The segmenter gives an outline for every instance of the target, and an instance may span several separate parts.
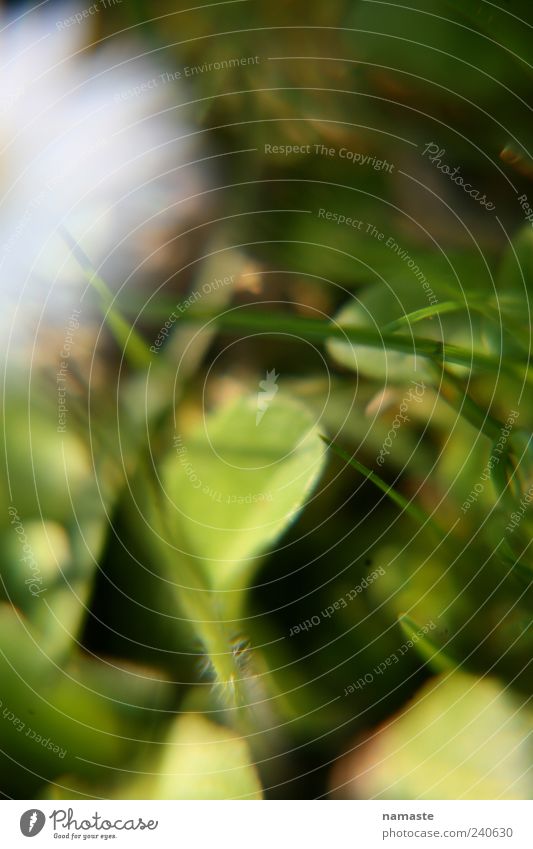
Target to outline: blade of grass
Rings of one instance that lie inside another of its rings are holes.
[[[403,511],[407,512],[412,518],[423,525],[428,524],[440,533],[440,530],[431,517],[416,505],[409,501],[375,473],[338,446],[332,440],[321,434],[320,438],[339,456],[375,485]]]
[[[85,253],[67,230],[61,226],[59,231],[66,242],[88,281],[99,295],[103,314],[117,342],[124,353],[125,357],[131,365],[138,367],[144,367],[149,365],[152,360],[148,347],[142,338],[121,314],[114,304],[114,297],[106,282],[99,276]]]
[[[339,327],[332,322],[285,315],[281,313],[269,313],[242,307],[238,307],[220,314],[199,311],[192,309],[180,316],[179,321],[200,324],[213,322],[221,331],[267,332],[286,333],[288,339],[305,339],[326,341],[335,339],[345,342],[383,349],[388,349],[430,359],[440,364],[451,363],[469,368],[475,367],[491,372],[506,372],[516,379],[532,379],[533,375],[529,371],[529,357],[516,357],[513,363],[488,354],[477,352],[431,339],[377,332],[371,328],[356,326]]]
[[[439,390],[441,396],[452,408],[458,412],[475,428],[480,431],[492,441],[497,441],[500,437],[505,425],[487,412],[471,397],[465,389],[462,381],[444,367],[439,374],[441,380]]]
[[[401,629],[408,639],[414,642],[415,646],[423,660],[437,673],[441,673],[448,672],[457,668],[457,664],[450,658],[430,639],[425,635],[421,636],[422,627],[418,625],[415,621],[405,614],[400,614],[398,618],[398,622]]]
[[[383,333],[390,333],[402,328],[416,323],[428,318],[432,318],[437,315],[468,310],[471,311],[476,309],[476,305],[450,301],[446,301],[438,304],[426,307],[407,314],[381,328]]]
[[[533,571],[531,567],[521,561],[515,554],[510,543],[510,539],[504,538],[502,544],[498,550],[498,555],[505,565],[509,567],[515,580],[523,587],[531,588],[533,585]]]

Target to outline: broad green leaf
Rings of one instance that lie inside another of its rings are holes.
[[[33,519],[25,520],[11,507],[12,527],[0,534],[0,542],[3,548],[3,563],[1,593],[2,599],[19,608],[28,619],[44,652],[61,664],[75,650],[86,615],[92,589],[94,566],[103,549],[105,528],[102,516],[94,517],[83,512],[77,524],[72,523],[69,530],[57,522]],[[88,498],[80,498],[81,508],[88,504]]]
[[[47,655],[41,637],[19,613],[6,605],[0,605],[0,707],[2,711],[0,726],[0,768],[10,781],[20,780],[12,776],[12,765],[19,762],[25,769],[22,787],[37,792],[28,776],[52,781],[60,774],[73,771],[80,775],[97,777],[98,781],[132,753],[134,740],[146,731],[146,709],[161,705],[166,688],[146,669],[121,669],[117,661],[111,664],[91,659],[79,652],[68,661],[63,668]]]
[[[366,744],[339,764],[333,777],[333,785],[349,781],[343,793],[360,798],[424,799],[531,799],[533,791],[531,732],[533,727],[533,717],[516,694],[492,678],[479,678],[458,672],[432,680],[403,711],[373,736]]]
[[[246,742],[229,729],[211,722],[197,713],[177,720],[165,747],[158,776],[151,786],[151,797],[157,799],[260,799],[262,794],[259,779],[255,768],[250,762],[250,754]]]
[[[172,503],[169,522],[178,526],[178,537],[189,555],[200,559],[204,566],[210,589],[234,589],[242,587],[251,576],[257,557],[284,532],[297,515],[316,482],[323,467],[325,450],[319,438],[313,415],[303,405],[280,393],[272,398],[265,411],[258,409],[258,395],[242,398],[205,419],[192,433],[177,437],[175,441],[176,450],[165,461],[162,471],[163,487]]]
[[[226,727],[212,722],[199,713],[185,714],[175,721],[155,763],[149,760],[142,761],[146,771],[138,768],[139,775],[132,779],[128,777],[105,788],[66,775],[56,786],[48,785],[45,798],[88,798],[104,794],[106,798],[129,799],[182,800],[213,800],[262,799],[262,790],[257,770],[251,762],[249,749],[245,740]],[[61,782],[68,787],[68,792],[61,786]]]
[[[9,398],[9,416],[5,417],[3,441],[2,480],[9,481],[9,491],[5,482],[1,488],[0,498],[6,504],[0,516],[0,524],[9,525],[7,511],[9,506],[14,507],[24,520],[43,517],[66,525],[72,515],[72,502],[82,498],[91,480],[91,461],[86,445],[74,427],[67,426],[64,433],[57,433],[58,424],[57,409],[51,392],[47,399],[35,392],[36,398],[29,411],[28,400],[21,388],[10,385],[5,395]]]

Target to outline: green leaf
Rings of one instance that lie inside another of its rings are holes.
[[[185,716],[177,720],[165,747],[159,773],[155,781],[150,783],[150,798],[161,799],[260,799],[262,795],[260,782],[255,768],[250,762],[250,755],[246,741],[227,728],[216,724],[197,714]]]
[[[165,461],[162,471],[163,486],[173,506],[169,521],[178,527],[178,536],[187,552],[201,562],[212,590],[233,590],[243,588],[251,578],[259,555],[282,534],[297,516],[322,471],[325,451],[319,439],[313,415],[303,405],[280,393],[275,396],[258,422],[258,395],[242,398],[205,419],[192,433],[175,438],[176,450]]]
[[[52,521],[21,520],[16,512],[13,517],[17,531],[10,529],[0,536],[3,547],[2,597],[22,611],[36,631],[41,649],[60,663],[76,648],[76,642],[86,617],[91,592],[94,566],[90,551],[97,557],[102,550],[104,537],[102,523],[81,515],[78,528],[72,528],[70,533],[61,525]],[[23,544],[30,551],[23,563]]]
[[[530,739],[533,726],[533,717],[516,694],[492,678],[477,679],[473,676],[458,672],[447,676],[441,676],[421,689],[414,701],[388,724],[377,732],[364,747],[358,749],[340,763],[333,778],[333,785],[348,781],[347,796],[359,798],[426,799],[531,799],[533,788],[531,772],[532,753]]]
[[[299,402],[272,391],[265,406],[260,403],[264,398],[257,395],[241,398],[204,419],[197,427],[174,439],[175,448],[163,462],[160,471],[160,489],[155,490],[150,509],[151,521],[156,531],[152,542],[164,560],[175,587],[177,602],[206,654],[206,668],[213,680],[216,691],[224,703],[240,707],[246,704],[246,696],[242,683],[243,675],[235,651],[235,638],[239,632],[246,590],[262,554],[295,520],[323,467],[325,451],[319,439],[314,415]]]
[[[80,775],[96,776],[99,782],[109,772],[109,768],[118,766],[133,750],[133,741],[145,725],[145,714],[136,708],[160,703],[161,684],[143,669],[134,674],[119,670],[117,661],[111,667],[77,652],[62,668],[46,654],[41,637],[19,613],[7,605],[0,605],[0,706],[5,715],[0,723],[0,770],[7,777],[14,763],[20,763],[26,770],[24,785],[28,789],[29,774],[52,780],[61,773],[73,771]]]
[[[226,727],[214,723],[197,713],[183,715],[175,720],[156,763],[146,760],[142,762],[146,771],[133,779],[128,778],[107,788],[106,798],[173,800],[211,800],[262,799],[262,789],[256,768],[251,762],[249,749],[245,740]],[[63,780],[68,788],[48,787],[47,798],[76,798],[93,797],[102,793],[102,788],[66,776]]]

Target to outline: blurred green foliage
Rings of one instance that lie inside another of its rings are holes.
[[[259,63],[186,77],[175,91],[176,111],[198,125],[215,159],[198,263],[152,296],[119,294],[116,308],[150,344],[174,305],[224,269],[234,270],[239,285],[190,307],[147,369],[128,366],[117,381],[117,350],[105,360],[103,384],[88,392],[89,368],[82,361],[68,430],[59,440],[49,367],[7,382],[1,503],[0,709],[1,791],[14,797],[231,798],[339,796],[393,798],[532,798],[530,736],[532,571],[530,490],[533,478],[529,303],[533,290],[533,234],[515,198],[530,187],[530,3],[414,2],[409,4],[339,0],[326,4],[232,3],[186,11],[166,2],[125,4],[97,20],[103,36],[133,25],[141,47],[155,51],[163,73],[239,56],[259,56]],[[433,167],[421,151],[432,141],[497,205],[498,217],[490,214]],[[434,520],[424,525],[318,439],[322,433]],[[412,346],[412,353],[332,337],[332,327],[388,333]],[[19,520],[46,591],[32,596],[14,526]],[[411,403],[381,469],[375,464],[413,380],[425,390]],[[258,384],[270,369],[280,373],[280,389],[256,425]],[[338,154],[341,148],[390,163],[391,172],[352,163]],[[310,145],[313,153],[269,154],[264,145]],[[321,208],[364,222],[360,230],[318,215]],[[238,307],[241,328],[218,325],[218,312]],[[407,260],[419,267],[437,299],[434,310]],[[471,366],[443,356],[442,342],[472,359]],[[520,412],[499,452],[494,451],[512,411]],[[298,335],[299,322],[314,319],[313,340]],[[280,333],[276,318],[294,320],[295,333]],[[258,311],[272,317],[260,333],[253,324]],[[426,639],[413,638],[427,623],[436,623]],[[410,639],[410,649],[376,673]],[[380,577],[354,592],[378,568]],[[36,743],[29,728],[54,745]],[[482,477],[492,456],[499,461]]]

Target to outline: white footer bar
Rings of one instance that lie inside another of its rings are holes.
[[[500,847],[504,849],[533,849],[533,803],[528,801],[442,801],[420,802],[388,801],[229,801],[77,801],[73,802],[25,801],[0,802],[1,847],[31,846],[36,848],[71,844],[124,847],[134,846],[193,849],[289,849],[373,849],[377,847],[405,847],[411,849],[455,847]]]

